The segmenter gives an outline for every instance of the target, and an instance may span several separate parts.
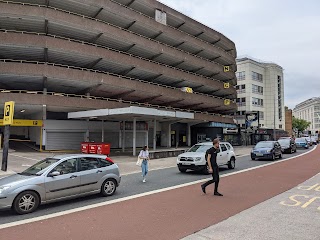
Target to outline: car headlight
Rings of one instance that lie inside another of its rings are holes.
[[[195,159],[196,161],[200,161],[201,159],[201,157],[196,157]]]
[[[0,186],[0,194],[1,194],[6,190],[10,188],[12,186]]]
[[[269,153],[273,150],[266,150],[267,153]]]

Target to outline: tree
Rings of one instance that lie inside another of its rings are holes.
[[[299,132],[300,133],[306,130],[311,124],[311,123],[303,119],[300,119],[293,117],[292,122],[292,127],[295,131],[295,128],[298,132],[298,137],[299,136]]]

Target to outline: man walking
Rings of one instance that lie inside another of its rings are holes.
[[[216,160],[218,151],[219,151],[219,138],[218,140],[217,138],[213,140],[213,147],[209,149],[207,159],[206,158],[208,165],[209,173],[213,174],[212,175],[212,180],[210,180],[202,185],[201,186],[202,191],[206,194],[206,187],[211,184],[214,183],[215,183],[214,190],[214,195],[219,196],[224,196],[218,192],[219,178],[219,168]]]

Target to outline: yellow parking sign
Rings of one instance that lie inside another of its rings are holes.
[[[230,70],[230,66],[224,66],[224,72],[229,72]]]
[[[5,102],[4,109],[3,125],[9,125],[13,124],[14,108],[14,102],[12,101],[8,101],[10,102]]]
[[[225,99],[224,101],[224,105],[230,105],[230,99]]]

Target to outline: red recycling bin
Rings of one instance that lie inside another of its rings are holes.
[[[97,143],[89,143],[89,148],[88,153],[91,154],[97,154]]]
[[[110,155],[110,148],[111,144],[109,143],[97,143],[97,154]]]
[[[87,142],[82,142],[81,145],[81,152],[85,154],[88,154],[89,152],[89,143]]]

